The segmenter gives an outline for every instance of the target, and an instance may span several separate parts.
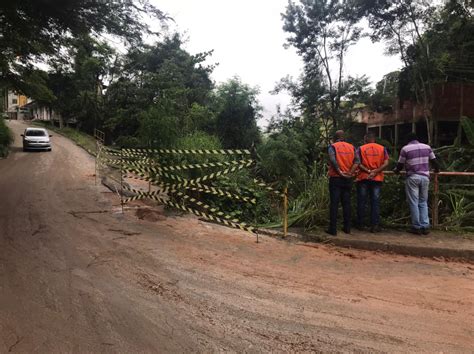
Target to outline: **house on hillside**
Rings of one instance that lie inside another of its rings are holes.
[[[29,113],[29,119],[39,120],[46,121],[51,121],[55,122],[60,120],[61,118],[60,114],[50,107],[39,103],[35,101],[30,101],[25,107]]]
[[[463,116],[474,118],[474,84],[448,82],[437,84],[434,88],[434,105],[432,113],[433,119],[433,146],[451,145],[457,137],[461,135],[460,122],[460,118]],[[355,117],[355,121],[366,125],[367,130],[375,133],[378,137],[387,141],[397,150],[406,143],[405,136],[410,132],[416,132],[425,143],[428,139],[426,123],[423,113],[423,107],[411,101],[405,101],[401,102],[397,98],[392,110],[383,112],[375,112],[366,107],[359,109]]]
[[[9,119],[20,120],[33,120],[31,119],[46,121],[59,121],[61,118],[60,114],[48,106],[33,100],[24,95],[19,94],[13,91],[6,90],[3,95],[4,116]]]
[[[9,90],[5,90],[3,96],[3,104],[4,116],[9,119],[28,119],[28,110],[24,108],[26,104],[31,101],[27,96]]]

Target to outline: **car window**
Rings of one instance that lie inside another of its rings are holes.
[[[27,130],[25,134],[25,136],[46,136],[46,132],[42,130]]]

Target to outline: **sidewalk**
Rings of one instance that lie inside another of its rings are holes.
[[[385,230],[376,234],[354,230],[349,236],[341,231],[336,237],[325,234],[324,231],[308,232],[296,229],[290,229],[287,238],[294,241],[313,242],[320,242],[337,246],[357,249],[386,252],[412,256],[461,260],[474,262],[474,234],[459,235],[453,232],[433,231],[428,235],[414,235],[407,232],[395,230]],[[283,233],[279,230],[262,230],[262,233],[273,236],[282,237]]]

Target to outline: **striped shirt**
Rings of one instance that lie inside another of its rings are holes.
[[[405,164],[405,169],[408,176],[416,174],[429,177],[429,161],[436,158],[430,146],[426,144],[421,143],[417,140],[413,140],[403,147],[400,153],[398,163]]]

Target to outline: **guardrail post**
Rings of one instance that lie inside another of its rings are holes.
[[[286,187],[284,188],[283,199],[283,227],[284,237],[286,237],[288,232],[288,188]]]
[[[434,173],[434,183],[432,208],[432,212],[433,226],[436,227],[439,225],[439,184],[438,173]]]

